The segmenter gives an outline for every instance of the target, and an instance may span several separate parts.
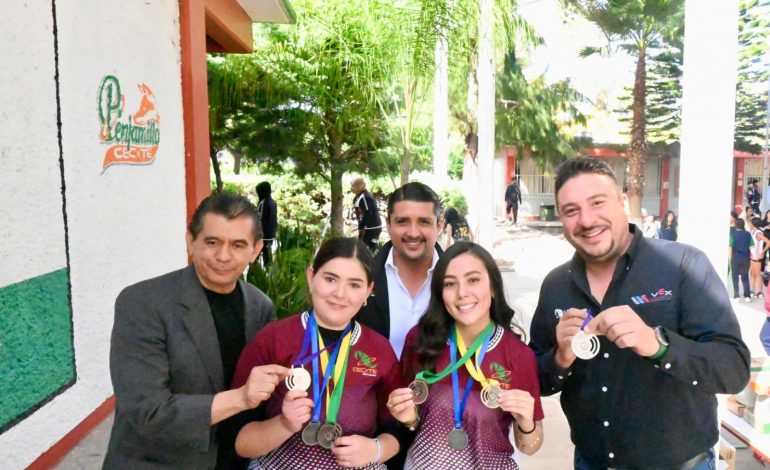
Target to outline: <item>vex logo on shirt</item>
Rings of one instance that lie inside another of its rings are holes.
[[[489,367],[491,374],[489,378],[490,380],[494,380],[499,381],[501,388],[507,389],[511,387],[507,384],[509,384],[511,380],[511,371],[507,370],[500,364],[496,362],[491,362]]]
[[[357,364],[353,367],[353,371],[360,373],[365,376],[373,377],[377,377],[376,362],[376,357],[371,357],[362,351],[356,351],[354,355],[355,359],[357,360]]]
[[[631,297],[631,299],[636,305],[640,305],[650,303],[664,301],[669,301],[673,299],[673,291],[660,288],[658,291],[647,294],[643,294]]]

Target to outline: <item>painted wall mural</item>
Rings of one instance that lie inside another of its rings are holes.
[[[122,93],[119,79],[112,75],[108,75],[103,78],[99,87],[98,100],[98,113],[100,124],[99,141],[109,147],[105,153],[102,166],[103,171],[113,164],[147,165],[153,162],[158,151],[160,139],[160,117],[157,104],[157,100],[151,88],[146,83],[141,83],[136,86],[139,91],[138,106],[134,112],[123,119],[127,97]]]

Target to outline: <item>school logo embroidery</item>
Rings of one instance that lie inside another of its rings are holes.
[[[496,380],[502,384],[503,383],[508,384],[511,380],[511,371],[506,370],[503,366],[495,362],[491,362],[490,366],[490,370],[491,374],[490,379]]]
[[[153,162],[158,150],[160,138],[160,119],[155,94],[147,84],[141,83],[137,85],[139,92],[137,109],[123,119],[126,102],[126,96],[122,93],[119,80],[114,76],[108,75],[103,78],[99,87],[98,98],[98,115],[100,123],[99,140],[102,144],[109,145],[104,155],[102,173],[111,165],[116,164],[149,165]]]
[[[354,353],[354,357],[357,361],[357,365],[353,367],[353,371],[360,373],[365,376],[373,377],[377,377],[377,370],[376,357],[371,357],[362,351],[357,351]]]
[[[665,301],[669,301],[673,299],[673,291],[661,288],[657,291],[649,294],[644,294],[630,297],[631,299],[636,305],[639,305],[657,302]]]

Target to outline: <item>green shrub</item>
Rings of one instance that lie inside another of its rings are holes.
[[[269,270],[266,272],[259,263],[254,263],[250,268],[247,275],[247,281],[254,285],[272,299],[275,305],[276,317],[280,319],[304,311],[310,304],[306,275],[306,270],[311,264],[315,249],[315,240],[307,231],[300,228],[281,226],[277,236],[278,247]]]
[[[467,201],[464,195],[458,187],[448,187],[440,190],[439,195],[445,209],[451,207],[456,208],[462,215],[467,215],[468,208]]]

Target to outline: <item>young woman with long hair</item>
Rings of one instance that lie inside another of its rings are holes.
[[[353,320],[372,290],[371,253],[361,241],[350,238],[330,239],[322,245],[306,275],[313,303],[311,310],[270,324],[260,331],[242,353],[235,373],[234,386],[246,380],[251,369],[262,364],[282,364],[293,371],[261,408],[262,420],[249,422],[238,432],[235,447],[239,455],[252,459],[249,469],[324,469],[351,468],[384,469],[384,462],[398,453],[399,443],[393,434],[399,430],[385,406],[389,392],[401,384],[396,356],[386,338]]]
[[[474,469],[478,468],[517,469],[514,444],[522,453],[531,454],[539,449],[543,438],[542,419],[537,368],[534,354],[511,329],[514,311],[506,304],[501,274],[490,254],[479,245],[469,242],[458,242],[447,250],[436,265],[431,283],[432,298],[429,307],[415,328],[408,333],[402,365],[406,381],[414,379],[409,388],[394,389],[387,404],[395,418],[417,433],[407,456],[407,468],[414,470],[445,468]]]

